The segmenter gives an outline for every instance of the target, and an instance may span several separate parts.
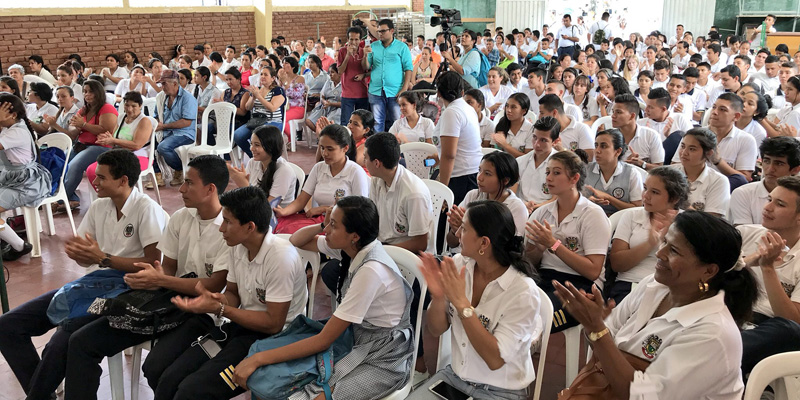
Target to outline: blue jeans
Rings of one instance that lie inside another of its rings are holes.
[[[369,93],[369,100],[375,121],[374,132],[385,132],[394,122],[396,120],[400,118],[400,109],[396,97],[386,97],[384,92],[381,96],[376,96]]]
[[[575,48],[574,46],[570,46],[566,47],[559,47],[557,51],[557,53],[559,60],[564,54],[569,55],[572,59]]]
[[[253,129],[252,131],[246,124],[241,126],[234,131],[234,142],[248,157],[252,158],[252,154],[250,148],[250,141]],[[276,127],[281,130],[282,126],[282,122],[268,122],[264,125],[271,125]]]
[[[341,102],[341,125],[346,126],[348,123],[351,115],[353,111],[357,109],[361,109],[370,110],[370,104],[368,98],[348,98],[342,97]]]
[[[157,149],[158,154],[162,156],[169,167],[176,171],[182,171],[183,169],[182,163],[175,149],[180,146],[192,144],[194,143],[194,139],[189,137],[178,135],[170,135],[157,144],[156,151]],[[160,172],[157,163],[155,163],[154,168],[156,172]]]
[[[764,320],[765,316],[756,313],[754,320],[759,322],[756,328],[742,331],[743,356],[742,363],[742,367],[743,375],[751,372],[758,362],[772,355],[800,350],[800,325],[793,321],[779,317],[768,318]],[[764,321],[757,321],[760,319]]]
[[[79,197],[75,192],[81,181],[84,173],[88,167],[90,165],[97,161],[97,156],[111,149],[106,147],[93,145],[89,145],[86,149],[75,155],[69,160],[68,167],[64,182],[65,188],[69,201],[80,201]]]

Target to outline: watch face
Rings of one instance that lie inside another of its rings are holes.
[[[474,310],[471,308],[466,308],[462,310],[462,315],[464,318],[468,318],[472,316],[474,314]]]

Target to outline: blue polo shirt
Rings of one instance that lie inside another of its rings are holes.
[[[184,136],[194,140],[197,134],[196,131],[197,107],[198,109],[197,100],[191,94],[184,89],[180,88],[175,99],[170,108],[169,103],[169,97],[166,98],[164,104],[164,114],[163,123],[168,124],[183,119],[187,119],[191,121],[191,125],[184,128],[164,130],[163,133],[164,138],[168,137],[172,135]],[[158,118],[158,107],[156,107],[154,118]]]
[[[382,90],[386,97],[396,97],[404,82],[404,72],[413,70],[413,64],[409,49],[407,45],[394,38],[392,42],[388,47],[384,47],[381,41],[376,41],[371,44],[372,53],[368,55],[368,59],[372,68],[370,76],[371,80],[369,86],[369,94],[377,96],[382,95]]]

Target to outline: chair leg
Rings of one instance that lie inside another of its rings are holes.
[[[133,348],[133,357],[131,367],[131,400],[138,400],[139,394],[139,385],[141,370],[141,366],[142,346],[138,345]]]
[[[296,128],[296,120],[293,120],[289,122],[290,126],[290,151],[292,152],[296,152],[296,140],[297,142],[296,133],[297,129]]]
[[[564,330],[566,350],[566,386],[570,385],[578,374],[581,342],[581,326],[576,326],[571,328]]]
[[[66,213],[67,214],[71,227],[74,236],[77,235],[76,227],[75,226],[74,219],[71,208],[67,206]],[[68,204],[68,200],[66,200],[65,203]]]
[[[111,394],[112,400],[125,400],[124,394],[123,369],[123,353],[121,352],[107,358],[108,361],[109,375],[111,383]]]
[[[40,224],[38,221],[39,216],[37,207],[23,207],[24,217],[28,242],[30,242],[33,247],[31,254],[31,258],[41,257],[40,236],[39,228]]]
[[[148,176],[152,179],[153,187],[157,195],[157,197],[159,205],[163,205],[162,202],[156,176],[154,170],[151,170],[151,174]]]
[[[42,206],[42,209],[45,213],[48,225],[48,235],[51,236],[55,235],[55,230],[52,209],[49,204]]]

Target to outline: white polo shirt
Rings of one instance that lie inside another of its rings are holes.
[[[267,311],[267,302],[281,303],[290,302],[284,329],[299,315],[303,313],[308,298],[307,281],[304,266],[296,249],[288,240],[280,238],[273,234],[271,228],[264,238],[256,256],[250,262],[248,249],[240,244],[228,249],[231,259],[227,281],[237,284],[240,301],[239,308],[252,311]]]
[[[492,141],[492,136],[495,132],[495,128],[496,124],[492,119],[484,115],[480,121],[479,124],[481,140],[484,141]]]
[[[675,104],[671,107],[669,111],[675,114],[682,114],[687,120],[691,120],[693,116],[694,104],[692,99],[689,95],[681,94],[678,98]],[[683,110],[679,113],[674,109],[679,103],[683,105]]]
[[[580,105],[576,104],[573,95],[568,95],[570,96],[565,96],[563,100],[565,107],[568,105],[574,105],[580,109],[582,114],[581,120],[584,121],[590,120],[593,117],[599,117],[600,113],[599,110],[599,106],[595,98],[587,95],[585,100],[586,104],[585,108],[582,101]]]
[[[677,113],[669,112],[669,115],[662,122],[658,122],[649,118],[645,118],[637,120],[637,124],[654,130],[661,135],[661,141],[666,140],[667,137],[674,132],[679,131],[683,131],[684,133],[693,128],[693,124],[681,113]],[[669,129],[666,128],[669,124]]]
[[[751,120],[751,122],[742,130],[752,135],[755,141],[758,148],[767,137],[767,133],[765,129],[759,122],[755,120]]]
[[[513,148],[521,152],[525,152],[525,150],[533,150],[533,124],[525,118],[523,122],[520,128],[516,133],[510,130],[509,131],[506,137],[507,143]],[[490,145],[500,148],[496,144],[493,136],[490,141]]]
[[[577,149],[590,150],[594,150],[594,135],[589,126],[582,122],[582,118],[577,118],[569,114],[566,116],[570,119],[570,123],[566,127],[562,127],[559,137],[562,143],[563,147],[571,151],[575,151]]]
[[[122,217],[118,219],[116,207],[110,198],[100,198],[93,202],[77,229],[77,236],[84,237],[87,233],[97,240],[101,251],[115,256],[127,258],[140,258],[145,256],[144,247],[159,242],[166,224],[165,214],[160,205],[134,187],[121,209]],[[86,273],[90,273],[100,269],[98,264],[93,264],[87,267]]]
[[[631,155],[632,150],[639,154],[640,160],[644,160],[648,163],[663,163],[665,154],[662,144],[662,135],[654,130],[643,126],[637,125],[635,134],[628,144],[628,148],[622,159],[625,160]]]
[[[514,193],[509,190],[509,194],[503,202],[509,209],[513,217],[516,229],[516,235],[525,237],[525,226],[528,216],[528,212],[524,202],[517,197]],[[471,189],[465,196],[459,207],[466,208],[471,202],[483,200],[489,200],[487,193],[482,192],[478,189]]]
[[[632,248],[648,242],[651,228],[650,219],[650,213],[646,211],[643,207],[637,207],[625,211],[622,215],[614,232],[613,239],[622,241],[626,243]],[[660,246],[654,246],[645,258],[637,265],[626,271],[618,273],[617,280],[626,282],[637,283],[655,272],[655,266],[657,262],[657,258],[655,254]]]
[[[370,261],[364,262],[364,257],[375,246],[381,246],[380,242],[376,240],[367,245],[352,259],[350,271],[356,270],[356,266],[361,265],[352,277],[351,283],[347,292],[333,314],[338,318],[354,324],[360,324],[365,321],[380,327],[394,327],[401,321],[406,305],[406,298],[403,278],[390,267],[376,261]],[[320,252],[334,259],[341,259],[341,250],[329,248],[325,236],[318,236],[317,245]]]
[[[535,210],[531,215],[527,222],[538,221],[542,224],[545,220],[550,224],[554,238],[560,240],[565,248],[581,256],[596,255],[606,255],[611,238],[611,225],[602,208],[581,195],[573,211],[558,223],[558,201],[551,202]],[[580,275],[565,263],[555,254],[545,251],[541,260],[541,268],[554,270],[563,273],[575,275]]]
[[[793,106],[789,103],[787,103],[788,106],[783,108],[777,113],[776,118],[779,120],[779,124],[787,124],[793,127],[800,133],[800,103]]]
[[[405,116],[404,117],[394,122],[392,126],[390,127],[388,132],[396,135],[401,134],[405,136],[407,142],[424,142],[428,139],[432,139],[434,128],[434,124],[432,120],[421,115],[418,121],[414,128],[411,128]]]
[[[718,152],[721,158],[725,160],[728,165],[737,170],[745,170],[754,171],[756,160],[759,155],[758,148],[754,137],[733,125],[731,130],[717,145]],[[680,163],[679,151],[676,151],[671,163]],[[718,171],[717,167],[709,163],[714,170]]]
[[[729,219],[734,225],[755,224],[761,224],[762,220],[762,212],[764,207],[769,201],[769,193],[764,185],[764,181],[751,182],[738,187],[731,193]]]
[[[785,293],[790,298],[792,302],[800,304],[800,265],[795,258],[800,254],[800,240],[783,257],[783,264],[775,266],[775,270],[778,276]],[[758,251],[758,246],[767,229],[760,225],[742,225],[737,227],[742,236],[742,256],[752,254]],[[762,270],[760,266],[750,268],[756,279],[759,293],[758,298],[754,306],[753,311],[774,318],[775,314],[769,301],[764,283]]]
[[[458,98],[452,102],[443,110],[435,130],[432,143],[436,145],[441,159],[441,136],[446,136],[458,138],[456,156],[451,177],[453,178],[477,173],[482,156],[480,130],[476,111],[462,98]]]
[[[692,101],[693,107],[693,111],[701,111],[706,109],[708,94],[704,90],[695,88],[689,95]]]
[[[500,110],[504,108],[505,103],[511,95],[517,91],[506,85],[500,85],[497,94],[493,94],[491,90],[487,84],[479,89],[484,96],[485,106],[487,109],[498,103],[502,104],[501,105],[494,114],[498,114]]]
[[[451,324],[452,356],[452,368],[459,378],[471,383],[486,384],[509,390],[518,390],[526,388],[535,378],[535,374],[530,350],[532,342],[538,341],[543,329],[543,323],[538,315],[541,301],[537,287],[533,280],[514,268],[510,266],[501,276],[487,284],[474,311],[477,317],[486,329],[496,340],[504,365],[498,369],[491,370],[472,344],[459,317],[460,313],[451,303],[447,304],[448,318]],[[468,298],[472,299],[475,261],[457,253],[453,260],[458,270],[465,269],[465,293]]]
[[[659,317],[652,317],[656,309],[669,292],[668,288],[649,277],[642,281],[611,313],[605,322],[615,343],[619,349],[651,362],[645,371],[636,371],[630,386],[630,400],[669,399],[713,399],[736,400],[741,399],[744,389],[741,376],[742,341],[740,332],[725,304],[723,291],[712,297],[680,307],[674,307]]]
[[[524,202],[531,201],[538,204],[551,199],[552,197],[546,184],[546,176],[545,174],[548,162],[550,157],[558,151],[551,149],[551,151],[543,161],[537,167],[534,158],[535,152],[530,152],[517,158],[518,167],[520,172],[520,178],[516,195]]]
[[[230,259],[228,248],[219,229],[222,222],[222,211],[212,220],[201,220],[196,208],[188,208],[184,207],[175,212],[171,218],[157,246],[164,256],[177,261],[178,267],[175,276],[180,277],[193,272],[200,278],[210,277],[214,272],[227,271],[229,267]]]
[[[509,79],[509,82],[504,86],[506,86],[513,90],[514,93],[517,93],[523,90],[523,88],[527,87],[527,80],[525,79],[521,79],[516,86],[513,85]]]
[[[723,217],[728,215],[730,200],[730,183],[727,177],[706,165],[702,172],[694,182],[689,182],[690,187],[689,200],[691,207],[698,211],[721,214]],[[669,165],[678,169],[685,174],[685,170],[680,162],[679,163]]]
[[[577,121],[583,121],[583,113],[580,107],[576,106],[578,105],[564,103],[563,105],[566,115]]]
[[[314,206],[333,206],[340,199],[347,196],[354,195],[368,197],[369,193],[369,179],[361,166],[354,162],[348,159],[343,169],[335,176],[331,176],[330,166],[323,161],[316,163],[310,172],[304,184],[303,191],[312,196]]]
[[[428,188],[422,180],[402,166],[398,164],[391,186],[387,186],[383,179],[376,177],[371,177],[371,183],[369,197],[377,206],[380,221],[378,239],[383,243],[391,244],[408,239],[409,237],[421,235],[431,232],[434,212],[432,206],[431,196]]]
[[[279,157],[276,162],[276,169],[273,175],[273,181],[268,196],[275,197],[282,197],[280,207],[286,207],[294,201],[295,197],[295,192],[298,181],[293,169],[283,157]],[[251,186],[259,186],[264,173],[262,163],[258,161],[252,160],[246,165],[246,172],[248,176],[248,181]]]

